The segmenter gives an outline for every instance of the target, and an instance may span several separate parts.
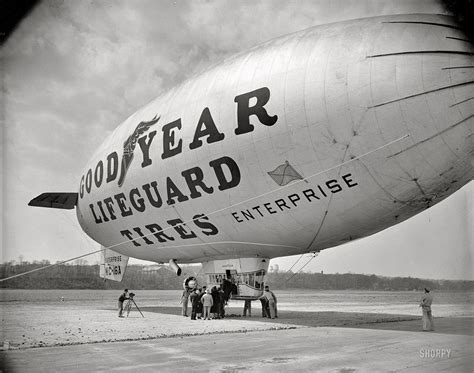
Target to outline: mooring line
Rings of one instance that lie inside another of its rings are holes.
[[[42,267],[38,268],[25,272],[11,276],[6,278],[0,279],[0,282],[6,281],[15,278],[28,274],[42,270],[46,269],[72,261],[81,258],[98,253],[107,249],[108,248],[104,248],[99,250],[85,254],[63,261],[62,261]]]

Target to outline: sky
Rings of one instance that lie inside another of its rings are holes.
[[[83,169],[90,156],[117,125],[142,106],[175,85],[228,57],[271,39],[316,25],[356,18],[403,13],[444,13],[437,1],[388,0],[228,1],[167,1],[163,0],[91,1],[42,1],[20,24],[0,51],[2,75],[1,98],[1,158],[2,262],[21,259],[30,261],[47,259],[52,262],[66,260],[98,249],[98,245],[84,234],[78,224],[74,210],[39,209],[26,206],[30,200],[45,191],[77,191]],[[451,197],[414,218],[368,238],[322,252],[302,270],[330,273],[364,273],[388,276],[407,276],[438,279],[473,279],[472,200],[474,187],[472,182]],[[297,256],[271,260],[272,268],[299,270],[310,257]],[[86,257],[90,264],[96,262],[98,257]]]

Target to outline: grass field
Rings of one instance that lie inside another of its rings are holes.
[[[278,300],[278,308],[282,310],[309,312],[335,311],[341,312],[387,313],[409,315],[419,315],[420,311],[418,306],[421,292],[401,291],[319,291],[296,289],[292,290],[275,290]],[[1,289],[0,305],[14,304],[73,304],[79,307],[115,308],[120,291],[112,290],[39,290]],[[464,316],[474,317],[474,292],[434,292],[433,313],[439,317]],[[148,307],[180,307],[181,290],[137,290],[129,289],[136,294],[135,301],[139,306]],[[233,309],[243,307],[243,301],[230,300],[228,306]],[[258,306],[258,302],[254,302],[254,307]]]

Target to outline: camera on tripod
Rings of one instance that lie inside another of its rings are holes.
[[[138,307],[134,299],[135,294],[132,291],[128,296],[128,300],[124,308],[124,310],[127,316],[128,317],[133,306],[139,311],[142,317],[144,317],[142,313]]]

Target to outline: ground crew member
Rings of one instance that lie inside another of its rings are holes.
[[[274,310],[275,308],[275,318],[278,318],[277,303],[277,298],[274,293],[270,289],[269,291],[269,286],[265,286],[265,290],[268,290],[272,295],[274,299],[275,305]]]
[[[216,286],[213,286],[211,290],[211,295],[213,299],[213,304],[210,311],[213,316],[213,319],[217,319],[219,318],[220,298],[218,290]]]
[[[433,297],[428,288],[424,288],[425,292],[422,298],[420,303],[420,307],[422,307],[422,315],[423,327],[423,331],[434,331],[434,325],[432,315],[431,306],[433,299]]]
[[[275,301],[273,296],[268,287],[265,287],[265,290],[263,294],[259,299],[266,299],[268,302],[268,306],[270,314],[270,318],[273,319],[275,318]]]
[[[181,300],[182,306],[182,316],[187,317],[188,303],[189,295],[189,291],[186,289],[185,289],[182,294]]]
[[[221,319],[225,317],[225,307],[226,303],[225,294],[222,288],[222,286],[220,286],[218,290],[219,296],[219,316]]]
[[[206,286],[203,286],[202,290],[201,288],[198,295],[197,318],[200,319],[202,318],[203,309],[203,305],[201,301],[201,300],[203,296],[206,292]]]
[[[128,296],[127,298],[128,290],[129,289],[125,289],[123,293],[121,295],[118,300],[118,317],[122,318],[123,317],[122,312],[123,314],[123,302],[128,299],[130,298]]]
[[[199,289],[196,289],[192,291],[189,298],[191,302],[192,307],[191,316],[191,320],[196,320],[197,313],[198,309],[198,304],[200,300],[199,293]]]
[[[244,301],[243,317],[246,317],[248,311],[248,316],[251,317],[251,301],[252,300],[248,299]]]
[[[210,311],[213,304],[213,299],[211,293],[211,289],[207,289],[205,294],[202,296],[201,301],[203,305],[203,319],[206,320],[210,320]]]
[[[268,308],[268,303],[267,298],[263,297],[264,298],[260,297],[259,299],[261,303],[262,313],[262,317],[270,317],[269,311]]]

